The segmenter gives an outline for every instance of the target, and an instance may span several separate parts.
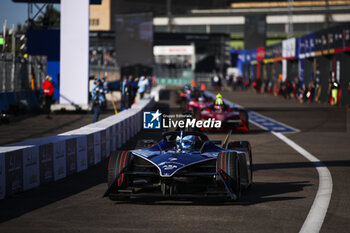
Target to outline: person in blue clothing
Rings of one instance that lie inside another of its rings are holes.
[[[93,111],[94,114],[93,119],[93,123],[98,121],[99,116],[101,111],[101,107],[106,101],[105,96],[104,98],[105,91],[102,84],[101,80],[99,79],[100,78],[96,79],[92,89],[92,93]]]
[[[103,90],[102,96],[103,94],[102,98],[105,100],[106,100],[106,93],[110,92],[109,91],[108,87],[108,83],[106,79],[106,73],[105,75],[101,80],[101,87],[102,85],[104,92]],[[108,107],[107,106],[106,101],[105,101],[104,101],[101,106],[101,109],[104,110]]]

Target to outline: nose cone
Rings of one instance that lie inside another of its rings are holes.
[[[165,153],[160,156],[155,157],[151,159],[154,164],[159,168],[160,172],[160,176],[164,177],[168,177],[172,176],[178,171],[183,168],[188,166],[202,161],[208,159],[202,156],[201,156],[199,152],[193,153],[184,153],[180,152],[182,153]]]

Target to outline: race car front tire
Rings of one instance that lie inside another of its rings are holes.
[[[250,187],[253,181],[253,168],[252,151],[251,146],[249,142],[247,141],[233,141],[229,143],[227,148],[231,150],[235,150],[247,152],[249,156],[250,172],[250,181],[251,181],[249,186],[247,187]]]
[[[127,151],[118,151],[113,153],[112,154],[109,161],[108,170],[108,175],[107,182],[108,186],[112,184],[112,185],[116,186],[112,188],[114,188],[115,192],[113,191],[111,192],[110,197],[115,196],[116,192],[119,188],[124,187],[127,185],[127,180],[124,174],[123,173],[130,163],[131,153]]]
[[[236,195],[238,201],[240,199],[241,195],[241,191],[240,172],[239,159],[237,153],[233,152],[222,152],[218,154],[216,167],[218,172],[223,171],[228,177],[224,178],[227,182],[230,187],[231,191]]]

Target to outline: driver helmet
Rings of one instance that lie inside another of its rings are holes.
[[[191,135],[189,135],[184,137],[178,136],[177,135],[176,141],[177,151],[180,152],[187,152],[191,151],[194,146],[195,142],[195,136]]]
[[[220,93],[219,92],[216,96],[215,106],[216,105],[223,105],[224,104],[223,101],[222,97]]]
[[[215,112],[222,112],[223,110],[223,105],[214,105]]]

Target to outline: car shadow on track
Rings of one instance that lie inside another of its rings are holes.
[[[230,201],[226,199],[212,197],[208,198],[205,197],[201,198],[172,198],[174,199],[166,198],[147,197],[137,198],[133,198],[129,200],[125,201],[115,201],[115,205],[133,204],[144,205],[151,205],[188,206],[190,205],[199,206],[242,205],[244,206],[249,205],[253,205],[266,202],[286,201],[291,200],[303,199],[306,197],[299,196],[298,197],[296,193],[304,190],[304,186],[305,187],[313,185],[306,181],[300,181],[296,182],[281,182],[277,183],[267,182],[257,182],[252,185],[248,190],[244,190],[241,199],[238,201]],[[293,195],[285,196],[289,193]]]
[[[211,206],[236,205],[240,203],[238,202],[233,202],[226,200],[220,200],[217,198],[195,198],[181,199],[153,198],[143,197],[141,198],[136,198],[126,201],[115,201],[115,205],[126,205],[130,204],[143,205],[149,205],[170,206]]]
[[[304,199],[305,197],[299,195],[296,193],[303,191],[305,187],[312,186],[308,181],[299,181],[295,182],[258,182],[254,183],[250,189],[246,191],[245,196],[244,194],[239,202],[243,205],[253,205],[261,203],[268,202],[286,201],[291,200]]]

